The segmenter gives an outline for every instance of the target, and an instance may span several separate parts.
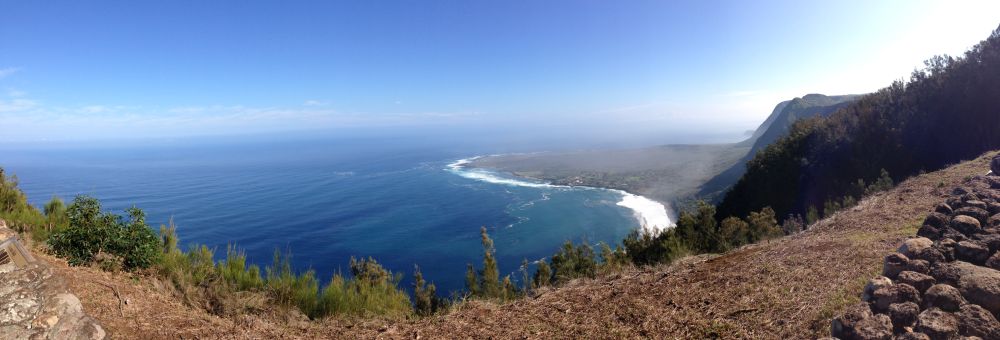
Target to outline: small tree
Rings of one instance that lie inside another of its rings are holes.
[[[480,277],[480,284],[481,292],[484,297],[492,298],[501,297],[501,290],[498,266],[495,257],[495,250],[493,241],[489,236],[485,227],[481,227],[481,240],[484,254],[483,267]]]
[[[424,279],[420,271],[419,267],[415,265],[414,268],[414,311],[421,316],[428,316],[437,312],[443,305],[443,300],[436,296],[436,286],[432,283],[427,284]]]
[[[757,241],[774,237],[781,236],[782,232],[780,228],[778,227],[774,211],[769,207],[765,207],[759,212],[751,212],[748,219],[753,240]]]
[[[808,208],[806,217],[806,221],[807,225],[811,225],[816,222],[820,219],[818,209],[814,206],[810,205]]]
[[[537,288],[540,287],[547,286],[551,283],[552,277],[551,269],[547,262],[544,259],[539,261],[533,279],[533,287]]]
[[[750,235],[749,230],[749,224],[741,219],[736,217],[731,216],[722,221],[720,227],[720,237],[722,240],[722,250],[728,250],[747,243]]]

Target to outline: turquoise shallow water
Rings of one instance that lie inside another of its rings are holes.
[[[40,206],[55,194],[68,200],[76,194],[89,194],[102,200],[106,208],[120,213],[133,204],[147,211],[150,223],[158,225],[173,217],[183,244],[206,244],[222,253],[231,242],[246,250],[252,262],[268,264],[275,249],[290,250],[298,270],[313,269],[324,279],[346,267],[351,256],[372,256],[394,271],[403,272],[408,286],[414,264],[419,265],[427,278],[435,282],[443,293],[463,288],[465,264],[481,262],[480,227],[485,226],[495,241],[501,271],[515,278],[522,259],[535,260],[551,255],[564,241],[616,243],[638,225],[632,211],[617,205],[623,195],[609,190],[546,186],[491,172],[492,181],[467,177],[449,165],[457,160],[486,152],[445,143],[333,140],[259,143],[231,143],[209,146],[154,146],[142,147],[6,150],[0,156],[0,166],[17,175],[32,203]]]

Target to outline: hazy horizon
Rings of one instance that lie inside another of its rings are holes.
[[[5,47],[0,56],[0,142],[10,145],[114,144],[121,141],[262,138],[401,135],[414,136],[450,136],[525,151],[534,143],[544,148],[630,147],[674,143],[737,142],[760,123],[778,102],[810,93],[855,94],[871,92],[900,79],[935,54],[959,54],[986,37],[1000,22],[1000,4],[985,1],[950,3],[902,1],[807,4],[798,2],[669,4],[662,2],[531,2],[473,3],[457,1],[428,4],[407,2],[266,4],[179,2],[165,4],[50,2],[0,4],[0,35]]]

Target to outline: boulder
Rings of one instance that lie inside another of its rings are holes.
[[[869,280],[869,281],[864,288],[862,296],[862,301],[867,302],[873,302],[874,298],[873,296],[874,292],[880,288],[893,285],[893,282],[889,278],[882,276],[874,278]]]
[[[961,293],[957,288],[944,284],[936,284],[927,289],[924,293],[923,298],[923,304],[924,308],[937,308],[946,311],[955,311],[959,310],[960,306],[966,302]]]
[[[935,284],[936,280],[932,277],[928,275],[913,271],[906,270],[899,273],[897,277],[897,282],[907,284],[915,288],[922,293]],[[919,260],[915,260],[910,262],[921,261]]]
[[[910,332],[896,335],[893,339],[896,340],[930,340],[930,337],[923,333],[915,332]]]
[[[940,203],[935,206],[934,211],[934,212],[948,216],[952,215],[954,211],[953,208],[946,203]]]
[[[992,215],[1000,214],[1000,203],[994,202],[990,202],[987,204],[987,208],[986,210]]]
[[[979,265],[983,265],[990,255],[988,248],[976,241],[959,241],[955,248],[955,255],[956,259]]]
[[[986,339],[1000,339],[1000,322],[988,311],[979,305],[973,304],[963,304],[955,315],[958,319],[959,333],[966,336],[977,336]]]
[[[902,245],[898,248],[898,252],[910,258],[916,258],[916,254],[925,249],[931,248],[934,244],[933,241],[928,238],[924,237],[917,237],[905,240]]]
[[[989,218],[986,225],[993,228],[1000,227],[1000,213],[995,213]]]
[[[879,312],[884,312],[888,310],[890,305],[898,303],[912,302],[919,305],[921,303],[921,299],[919,291],[911,285],[903,283],[897,283],[890,286],[885,286],[875,290],[872,295],[873,299],[872,310]]]
[[[906,271],[910,271],[922,274],[929,274],[930,270],[930,265],[928,261],[920,259],[911,259],[906,266]]]
[[[937,308],[931,308],[920,313],[918,317],[916,330],[926,334],[933,340],[944,339],[951,339],[958,335],[958,320],[953,314],[943,311]]]
[[[932,265],[930,275],[935,278],[936,282],[939,284],[946,284],[956,286],[960,277],[960,273],[954,265],[954,262],[943,262]]]
[[[952,248],[942,245],[937,245],[933,247],[920,250],[916,255],[915,253],[915,258],[927,261],[931,265],[938,262],[949,260],[952,258],[953,250]]]
[[[890,305],[888,309],[888,314],[892,322],[893,327],[897,330],[901,330],[905,327],[910,327],[914,325],[920,312],[920,307],[916,303],[910,302],[903,303],[898,303]]]
[[[908,257],[902,254],[898,253],[894,253],[887,256],[884,261],[883,268],[883,276],[887,277],[891,279],[895,279],[898,274],[905,269],[909,259]]]
[[[1000,175],[1000,155],[996,155],[991,161],[990,164],[990,168],[994,176]]]
[[[978,232],[982,230],[980,221],[976,218],[968,215],[957,215],[952,219],[950,223],[950,227],[966,235],[970,235]]]
[[[1000,252],[997,252],[986,261],[985,265],[990,268],[997,270],[1000,270]]]
[[[938,229],[942,228],[949,225],[951,219],[948,215],[937,212],[932,212],[924,219],[923,225],[928,225]]]
[[[970,302],[981,306],[996,315],[1000,315],[1000,271],[990,268],[979,266],[964,262],[956,261],[953,266],[956,268],[960,275],[958,282],[958,288],[964,298]]]
[[[935,239],[941,237],[941,230],[933,226],[925,224],[919,228],[917,232],[917,236],[922,237]]]
[[[978,208],[984,211],[988,211],[988,205],[985,201],[977,200],[973,199],[975,200],[969,200],[965,202],[965,207],[967,208],[971,207],[972,208]]]
[[[968,216],[974,218],[981,223],[979,225],[985,225],[988,221],[990,214],[984,209],[977,207],[968,206],[955,210],[956,217],[961,216]],[[957,229],[968,235],[968,233],[964,230],[956,228]]]
[[[891,321],[888,316],[881,314],[877,316],[873,315],[867,304],[861,303],[851,307],[842,315],[834,319],[831,324],[831,335],[836,338],[845,340],[852,339],[891,339],[892,333],[892,326]]]

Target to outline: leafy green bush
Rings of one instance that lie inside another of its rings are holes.
[[[7,177],[3,169],[4,168],[0,168],[0,219],[5,220],[11,229],[21,232],[30,232],[33,239],[40,241],[44,240],[48,235],[48,231],[43,227],[46,223],[45,217],[35,208],[29,204],[25,195],[18,187],[18,181],[16,176]]]
[[[69,221],[69,227],[53,234],[48,241],[56,255],[66,258],[71,265],[81,265],[91,263],[97,254],[104,252],[121,257],[123,261],[123,268],[130,271],[139,268],[147,268],[159,260],[161,244],[154,232],[146,225],[144,211],[134,207],[127,209],[128,219],[108,212],[102,212],[100,202],[92,197],[82,195],[76,197],[65,213]]]

